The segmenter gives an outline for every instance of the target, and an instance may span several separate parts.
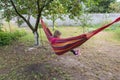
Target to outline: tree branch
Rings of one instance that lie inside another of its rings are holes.
[[[50,0],[47,2],[40,8],[39,1],[40,0],[37,0],[38,13],[38,14],[35,26],[35,31],[37,31],[39,22],[41,15],[42,12],[44,8],[48,5],[50,4],[48,3],[50,3],[54,0]]]
[[[16,7],[13,1],[11,0],[10,1],[12,5],[15,10],[16,13],[25,21],[32,31],[34,31],[34,29],[31,24],[27,21],[25,17],[23,16],[18,12]]]
[[[35,26],[35,31],[37,31],[39,22],[41,16],[41,12],[39,11],[40,9],[39,0],[37,0],[37,5],[38,13]]]
[[[31,15],[30,17],[29,13],[27,17],[29,17],[27,19],[29,23],[30,21]]]

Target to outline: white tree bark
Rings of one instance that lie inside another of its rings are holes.
[[[35,46],[39,46],[40,44],[39,35],[37,31],[35,31],[34,34]]]

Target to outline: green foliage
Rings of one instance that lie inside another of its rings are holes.
[[[3,10],[4,8],[4,15],[3,13],[4,18],[8,21],[12,19],[13,17],[17,17],[18,15],[18,13],[22,15],[26,14],[26,19],[27,21],[29,17],[27,16],[32,16],[36,18],[38,17],[38,13],[41,12],[39,13],[43,15],[42,16],[46,16],[54,14],[58,14],[58,15],[56,16],[60,17],[62,16],[58,16],[59,14],[68,14],[70,18],[75,18],[73,17],[81,15],[82,11],[82,7],[83,7],[81,3],[82,2],[88,7],[89,7],[96,3],[97,1],[98,3],[98,0],[94,1],[96,0],[46,0],[42,1],[44,0],[39,0],[39,4],[37,1],[38,0],[30,0],[32,1],[27,0],[0,0],[1,1],[0,5],[3,5],[1,6]],[[16,9],[18,12],[17,14],[14,9],[12,8],[15,8],[11,5],[11,1],[13,1],[13,2],[15,5]],[[38,11],[38,5],[35,3],[38,3],[40,8]],[[43,10],[42,8],[43,6]],[[40,16],[41,17],[41,15]]]
[[[17,17],[17,21],[16,21],[18,25],[19,28],[24,22],[20,17]]]
[[[11,36],[12,40],[16,40],[17,39],[20,37],[24,36],[26,33],[24,31],[20,31],[18,30],[16,31],[10,34],[13,34]]]
[[[81,16],[84,12],[83,8],[85,7],[83,6],[87,6],[84,8],[91,7],[88,5],[92,5],[90,6],[94,5],[90,3],[94,3],[98,1],[91,0],[85,1],[87,0],[53,0],[53,2],[48,6],[46,8],[43,15],[46,16],[47,16],[47,18],[52,20],[53,22],[53,29],[54,31],[55,24],[55,20],[57,20],[59,18],[63,20],[65,19],[63,19],[64,15],[68,15],[70,19],[75,19],[80,17],[80,14]]]
[[[96,13],[103,13],[110,12],[110,7],[109,9],[110,3],[117,1],[115,0],[99,0],[97,4],[93,6],[92,5],[89,9],[89,12]]]
[[[109,9],[110,7],[110,12],[114,12],[119,13],[120,11],[120,2],[114,2],[110,4]]]
[[[12,35],[6,32],[0,32],[0,46],[6,45],[10,44],[12,40],[11,36]]]
[[[19,39],[19,37],[21,37],[26,34],[24,31],[16,31],[12,33],[8,32],[0,32],[0,46],[8,45],[9,44],[13,41]]]
[[[83,29],[83,34],[86,30],[85,29],[85,27],[90,27],[92,24],[89,22],[92,20],[90,15],[86,14],[83,14],[80,18],[81,25]]]
[[[45,14],[43,14],[44,17],[45,15],[47,19],[51,19],[53,22],[53,31],[55,27],[55,22],[58,18],[63,19],[62,17],[64,16],[62,15],[66,13],[66,8],[62,5],[64,4],[61,4],[60,0],[53,0],[53,2],[48,6],[46,8]]]

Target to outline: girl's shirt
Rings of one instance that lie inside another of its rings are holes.
[[[57,41],[56,40],[60,39],[57,37],[58,38],[54,37],[52,37],[50,40],[51,44],[53,44]]]

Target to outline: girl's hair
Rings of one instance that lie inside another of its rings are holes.
[[[61,32],[57,30],[55,30],[54,35],[54,37],[57,37],[61,35]]]

